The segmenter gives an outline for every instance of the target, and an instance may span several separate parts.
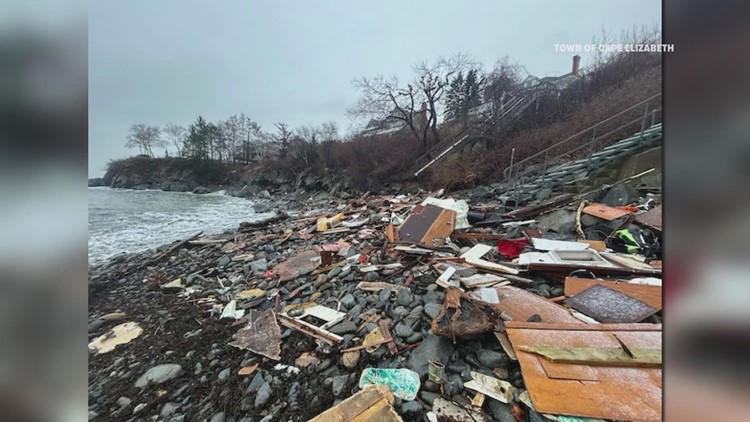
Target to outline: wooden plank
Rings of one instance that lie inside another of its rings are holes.
[[[506,266],[481,259],[481,257],[494,248],[490,246],[482,244],[477,244],[461,256],[468,264],[487,270],[497,271],[499,272],[511,274],[518,274],[519,271],[513,268]]]
[[[520,288],[509,286],[499,286],[494,288],[498,295],[499,303],[491,305],[501,312],[511,317],[513,321],[526,321],[532,316],[536,314],[540,316],[543,322],[553,322],[562,323],[583,324],[582,322],[573,317],[567,309],[544,298]]]
[[[649,285],[636,284],[603,279],[589,279],[573,277],[566,277],[565,282],[564,294],[569,297],[573,296],[590,287],[597,284],[619,291],[627,295],[637,299],[659,310],[662,308],[662,287]]]
[[[654,422],[661,421],[662,405],[662,369],[657,367],[646,368],[596,365],[588,367],[596,374],[583,374],[587,377],[596,376],[598,381],[562,379],[550,377],[540,362],[543,357],[524,351],[522,346],[575,347],[603,347],[616,348],[622,346],[615,335],[630,335],[629,341],[653,349],[661,348],[661,328],[660,324],[556,324],[508,322],[506,328],[519,360],[525,385],[538,412],[543,413],[605,419]],[[567,325],[574,330],[563,329]],[[530,328],[517,328],[523,325]],[[624,330],[618,332],[618,326]],[[632,331],[634,327],[641,331]]]

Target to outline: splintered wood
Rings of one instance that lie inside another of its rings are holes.
[[[600,348],[630,350],[652,350],[661,349],[661,324],[598,324],[594,325],[516,322],[506,322],[507,333],[515,349],[521,368],[525,384],[537,412],[543,413],[620,420],[645,421],[660,421],[662,412],[662,367],[647,367],[625,366],[617,362],[598,361],[591,364],[554,362],[537,353],[525,350],[545,350],[542,348]]]

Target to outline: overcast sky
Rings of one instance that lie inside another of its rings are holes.
[[[98,0],[89,3],[89,177],[102,176],[107,160],[129,156],[137,152],[123,147],[129,126],[135,122],[161,126],[169,121],[188,126],[199,114],[212,121],[243,112],[270,131],[274,122],[285,122],[293,127],[333,120],[343,132],[351,127],[345,112],[358,98],[350,82],[357,76],[383,74],[409,79],[413,63],[462,52],[483,63],[485,70],[490,70],[496,60],[506,55],[538,77],[570,72],[572,53],[555,53],[554,43],[590,43],[604,28],[616,35],[634,25],[661,26],[661,2],[657,0],[437,1],[343,1],[278,1]]]

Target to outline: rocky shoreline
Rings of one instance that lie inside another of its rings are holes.
[[[345,200],[331,194],[296,194],[270,199],[268,206],[277,210],[276,216],[265,221],[242,224],[237,229],[209,237],[198,236],[148,251],[115,257],[89,269],[89,340],[116,341],[113,327],[132,322],[140,329],[135,337],[103,353],[89,348],[89,420],[116,421],[156,420],[265,421],[303,421],[311,419],[359,391],[358,379],[365,368],[407,368],[417,373],[422,381],[417,397],[409,401],[396,396],[392,406],[404,421],[425,421],[437,398],[446,399],[459,409],[465,408],[487,420],[513,422],[520,412],[533,421],[549,420],[513,398],[508,404],[488,397],[483,406],[471,407],[473,392],[464,387],[476,372],[509,382],[518,393],[525,389],[519,362],[511,359],[491,331],[467,337],[436,335],[433,323],[442,313],[449,290],[440,281],[435,262],[467,252],[477,241],[463,237],[451,246],[413,253],[393,249],[404,242],[389,240],[389,224],[407,213],[430,194],[415,195],[365,195]],[[331,345],[308,333],[280,324],[278,360],[259,354],[254,346],[238,347],[238,331],[260,315],[280,315],[311,302],[346,315],[327,330],[342,341]],[[563,285],[539,273],[508,276],[508,282],[544,299],[563,296]],[[491,189],[483,188],[454,196],[466,200],[487,223],[508,210],[493,200]],[[470,230],[489,236],[518,237],[523,227],[488,224]],[[551,232],[558,238],[575,236],[575,225],[566,224],[576,207],[570,204]],[[391,340],[356,350],[383,324],[390,328]],[[430,360],[445,364],[444,381],[434,383],[427,374]],[[308,251],[320,256],[314,265],[298,258]],[[362,283],[385,283],[377,289],[366,289]],[[515,268],[496,253],[492,260]]]

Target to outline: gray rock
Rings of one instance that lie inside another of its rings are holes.
[[[409,306],[412,300],[410,291],[406,289],[398,289],[396,300],[396,304],[403,306]]]
[[[260,388],[257,393],[254,404],[255,408],[262,408],[270,399],[272,394],[272,390],[270,384],[266,381]]]
[[[460,376],[456,375],[453,375],[448,378],[447,382],[444,383],[443,390],[446,395],[451,396],[460,393],[463,389],[463,382]]]
[[[348,309],[352,308],[356,303],[355,299],[354,298],[351,294],[347,293],[340,299],[340,303]]]
[[[330,328],[329,331],[335,334],[342,335],[342,334],[351,333],[355,332],[357,327],[355,323],[351,319],[346,319],[340,323]]]
[[[211,417],[210,422],[224,422],[225,420],[225,412],[220,412],[216,414]]]
[[[258,273],[266,271],[268,267],[268,263],[265,258],[260,259],[250,262],[250,267],[253,272]]]
[[[230,368],[226,368],[219,373],[217,378],[218,382],[223,383],[229,378],[230,374]]]
[[[160,416],[165,417],[169,416],[170,415],[175,412],[180,405],[178,403],[168,402],[164,404],[160,413]]]
[[[405,343],[412,344],[416,343],[422,340],[423,336],[424,335],[420,332],[416,332],[404,340],[407,342]]]
[[[225,267],[231,263],[231,259],[228,255],[224,255],[219,259],[218,264],[219,267]]]
[[[433,319],[437,317],[441,309],[441,305],[437,303],[427,303],[424,307],[424,312]]]
[[[440,396],[440,394],[432,392],[426,391],[421,391],[419,394],[422,399],[427,403],[431,405],[432,405],[434,400],[438,397]]]
[[[423,378],[426,376],[428,368],[428,361],[432,360],[444,363],[448,362],[449,358],[453,352],[454,347],[449,339],[429,334],[424,339],[417,348],[412,351],[408,361],[408,367],[416,372]]]
[[[366,282],[367,281],[377,281],[380,277],[380,276],[377,271],[371,271],[366,273],[364,278]]]
[[[395,330],[395,334],[400,337],[402,338],[406,338],[412,335],[414,333],[413,332],[412,328],[408,325],[403,323],[400,323],[396,325]]]
[[[247,390],[249,394],[250,393],[256,393],[265,382],[264,378],[260,372],[258,372],[253,378]]]
[[[408,416],[411,416],[420,414],[422,410],[422,404],[418,401],[414,400],[406,402],[401,405],[401,413]]]
[[[160,384],[175,378],[182,374],[182,367],[178,364],[162,364],[153,367],[147,371],[136,381],[135,386],[138,388],[145,388],[149,383]]]
[[[491,350],[482,349],[477,352],[477,358],[482,365],[489,368],[496,368],[504,366],[508,364],[508,358],[505,354]]]
[[[390,301],[390,297],[393,290],[389,287],[382,290],[378,293],[378,303],[386,303]]]
[[[343,375],[339,376],[333,377],[332,382],[332,391],[335,397],[341,397],[345,392],[348,382],[348,375]]]
[[[133,410],[133,414],[135,414],[139,412],[147,406],[147,404],[145,403],[139,403],[141,404],[136,405]]]
[[[117,405],[121,408],[127,407],[131,403],[131,399],[127,398],[129,397],[122,396],[116,401]]]
[[[287,394],[287,402],[291,405],[292,405],[296,404],[299,398],[302,389],[299,383],[298,382],[294,382],[289,389],[288,393]]]
[[[489,413],[496,421],[503,422],[515,422],[515,418],[513,415],[510,405],[500,402],[496,400],[487,400],[487,409]]]

